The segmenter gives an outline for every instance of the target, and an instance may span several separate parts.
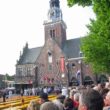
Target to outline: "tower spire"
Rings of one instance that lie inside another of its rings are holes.
[[[50,0],[50,8],[55,7],[56,7],[60,8],[59,1],[60,0]]]
[[[62,12],[60,8],[60,1],[58,0],[50,0],[49,4],[50,2],[50,8],[48,12],[48,21],[51,21],[62,20]]]

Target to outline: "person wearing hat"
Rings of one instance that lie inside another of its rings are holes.
[[[40,94],[40,98],[39,103],[42,104],[45,102],[48,102],[49,101],[48,96],[48,94],[43,92],[43,93]]]

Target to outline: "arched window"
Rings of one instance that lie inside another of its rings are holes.
[[[70,86],[77,86],[78,84],[78,82],[76,78],[74,77],[72,77],[70,81]]]
[[[48,52],[48,70],[52,70],[52,54],[50,50]]]
[[[50,30],[50,36],[51,38],[55,38],[55,30],[53,29],[54,30]]]
[[[52,63],[52,55],[50,51],[48,51],[48,62],[51,63]]]

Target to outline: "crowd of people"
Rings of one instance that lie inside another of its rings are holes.
[[[108,83],[102,83],[104,84],[100,83],[99,84],[92,86],[94,85],[83,86],[71,87],[67,89],[67,87],[63,87],[61,91],[60,92],[56,92],[57,96],[58,97],[54,100],[51,100],[51,102],[48,98],[48,92],[45,91],[45,88],[44,90],[41,94],[40,92],[40,100],[38,101],[34,100],[33,99],[30,103],[27,108],[27,110],[110,110],[110,82],[106,82]]]
[[[38,87],[36,88],[32,87],[34,88],[30,88],[24,89],[24,91],[23,92],[25,96],[35,95],[39,95],[39,93],[43,92],[48,94],[52,92],[54,89],[51,87]]]

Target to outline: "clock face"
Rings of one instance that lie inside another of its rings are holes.
[[[54,9],[50,9],[49,15],[50,19],[56,19],[60,17],[61,15],[60,10],[56,8]]]

